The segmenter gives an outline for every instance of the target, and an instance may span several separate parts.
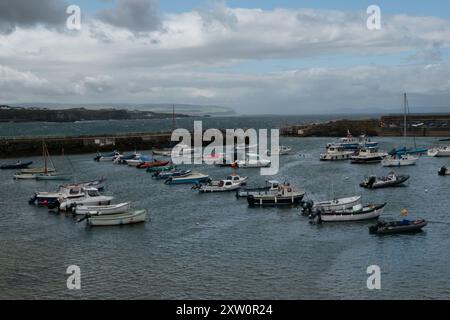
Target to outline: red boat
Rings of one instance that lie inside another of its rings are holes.
[[[145,162],[141,164],[140,164],[136,167],[140,169],[145,169],[149,168],[165,166],[169,164],[171,162],[169,161],[163,161],[156,160],[149,162]]]

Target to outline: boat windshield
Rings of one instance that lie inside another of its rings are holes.
[[[98,191],[96,190],[87,190],[88,195],[91,197],[96,197],[100,195]]]

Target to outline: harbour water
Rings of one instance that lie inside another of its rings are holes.
[[[438,167],[448,163],[448,159],[421,157],[416,166],[393,169],[398,173],[412,175],[406,187],[366,191],[358,186],[365,176],[372,174],[384,175],[392,170],[379,165],[353,165],[348,162],[319,163],[319,155],[330,138],[281,138],[281,144],[292,146],[293,153],[281,157],[281,171],[274,177],[260,177],[258,169],[239,169],[238,174],[250,177],[249,184],[262,184],[268,178],[289,182],[297,188],[305,190],[313,200],[326,200],[331,198],[361,194],[365,203],[388,203],[382,217],[386,219],[398,219],[403,208],[409,208],[410,218],[424,218],[430,221],[424,232],[416,235],[376,236],[369,234],[368,228],[373,222],[313,225],[295,208],[249,208],[245,200],[237,200],[234,194],[200,194],[186,185],[165,185],[144,171],[110,163],[97,163],[93,161],[94,154],[69,156],[78,182],[103,176],[107,178],[105,194],[115,195],[117,202],[133,201],[135,208],[147,208],[150,220],[145,224],[117,227],[88,228],[70,215],[51,213],[46,209],[28,205],[27,201],[35,191],[53,191],[59,183],[52,181],[15,181],[11,178],[14,171],[0,170],[0,298],[12,299],[19,298],[192,299],[381,299],[423,299],[450,298],[450,227],[449,209],[450,205],[450,178],[437,176]],[[68,290],[66,269],[70,264],[81,267],[81,290]],[[381,269],[381,290],[368,290],[366,268],[377,264]],[[230,173],[231,169],[201,165],[194,168],[218,180]],[[400,138],[379,138],[380,148],[388,151],[399,144]],[[418,147],[438,145],[437,138],[417,138]],[[58,168],[69,166],[65,158],[56,156],[52,159]],[[40,158],[30,158],[38,164]]]

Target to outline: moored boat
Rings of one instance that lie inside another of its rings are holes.
[[[377,148],[361,148],[355,155],[351,156],[351,163],[354,164],[369,164],[382,162],[383,158],[387,156],[387,153],[381,152],[379,152]]]
[[[429,150],[428,153],[429,156],[436,157],[450,157],[450,146],[445,146],[441,147],[435,148]]]
[[[352,208],[343,210],[333,211],[324,211],[319,209],[312,217],[316,220],[316,223],[327,222],[342,222],[359,221],[377,219],[382,213],[386,204],[370,204],[363,207],[360,203]]]
[[[299,205],[301,202],[306,192],[299,191],[295,191],[289,184],[279,185],[277,192],[261,192],[257,194],[248,194],[247,199],[249,206],[254,207],[261,206],[259,207],[270,206],[280,206]]]
[[[423,219],[411,221],[405,219],[401,221],[393,221],[389,222],[381,221],[374,225],[369,227],[369,232],[372,234],[378,234],[380,235],[387,234],[415,233],[421,232],[423,227],[427,226],[427,221]]]
[[[38,174],[28,173],[15,173],[13,176],[14,179],[21,180],[35,180],[37,175]]]
[[[172,152],[172,148],[164,148],[160,149],[152,149],[152,151],[153,155],[157,155],[170,157]]]
[[[67,197],[68,196],[64,196],[58,200],[59,206],[59,210],[64,211],[70,211],[78,205],[91,206],[96,206],[109,205],[114,198],[113,196],[105,196],[100,194],[97,189],[93,188],[86,188],[85,191],[84,196],[76,199]]]
[[[8,164],[2,165],[1,164],[0,169],[4,170],[7,169],[22,169],[26,168],[32,164],[33,163],[32,161],[24,162],[19,161],[14,164]]]
[[[193,189],[198,189],[200,193],[224,192],[227,191],[234,191],[238,189],[248,181],[248,177],[241,177],[235,174],[232,174],[228,176],[227,175],[226,179],[218,181],[209,181],[206,185],[202,185],[194,186]]]
[[[146,222],[147,211],[145,210],[137,210],[119,214],[107,215],[100,215],[96,214],[92,215],[93,214],[86,215],[87,225],[94,226],[117,226],[129,224],[141,223]]]
[[[191,170],[173,170],[169,171],[158,171],[153,174],[152,177],[153,178],[157,180],[165,180],[171,177],[183,177],[187,176],[191,174]]]
[[[247,154],[245,160],[238,160],[231,165],[232,167],[239,168],[257,168],[268,167],[272,164],[270,160],[261,158],[259,155],[255,154]]]
[[[40,168],[29,168],[23,169],[19,172],[22,173],[37,174],[44,173],[48,173],[55,172],[55,169],[53,168],[48,168],[50,167],[44,168],[46,167],[42,167]]]
[[[113,152],[106,154],[104,154],[98,153],[96,157],[94,157],[94,161],[101,162],[105,162],[112,161],[121,156],[121,154],[117,151],[113,151]]]
[[[78,205],[72,210],[74,214],[79,215],[93,214],[106,215],[125,213],[130,211],[131,207],[131,202],[123,202],[125,203],[121,203],[112,205],[94,206]]]
[[[142,163],[137,165],[136,168],[141,169],[146,169],[150,168],[167,166],[170,162],[171,161],[167,161],[153,160],[154,161],[146,162]]]
[[[170,166],[155,167],[151,167],[146,169],[147,172],[151,173],[158,172],[169,171],[176,170],[177,168],[177,166],[173,165],[168,165]]]
[[[320,155],[320,161],[335,161],[346,160],[350,159],[352,155],[354,155],[355,152],[345,148],[341,146],[331,146],[327,148],[327,152]]]
[[[275,180],[268,180],[270,181],[266,181],[265,186],[257,187],[245,187],[240,189],[236,191],[236,197],[248,197],[249,195],[253,195],[258,194],[262,192],[266,192],[268,193],[273,192],[277,192],[280,184],[279,181]]]
[[[382,166],[387,167],[391,167],[408,166],[415,165],[418,159],[419,158],[408,154],[402,154],[404,155],[391,156],[393,155],[386,156],[382,161]]]
[[[41,174],[36,174],[35,176],[36,180],[52,180],[65,181],[73,179],[71,178],[73,177],[69,174],[59,173],[43,173]]]
[[[313,203],[313,210],[316,209],[321,209],[325,211],[335,211],[346,210],[352,208],[357,205],[360,204],[361,198],[361,196],[353,196],[351,197],[341,198],[337,198],[332,200],[316,202]]]
[[[168,178],[165,182],[165,184],[197,184],[205,182],[208,182],[210,179],[209,175],[204,174],[197,172],[191,172],[191,173],[185,176],[178,176],[180,177],[173,176]]]
[[[397,175],[393,172],[391,172],[388,176],[384,177],[378,177],[374,175],[371,176],[365,179],[360,185],[362,187],[370,189],[376,189],[380,188],[393,187],[401,185],[409,179],[411,177],[408,175]]]

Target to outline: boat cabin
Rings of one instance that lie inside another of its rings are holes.
[[[99,197],[100,195],[99,191],[97,190],[99,189],[93,188],[90,188],[86,189],[86,194],[90,197]]]

